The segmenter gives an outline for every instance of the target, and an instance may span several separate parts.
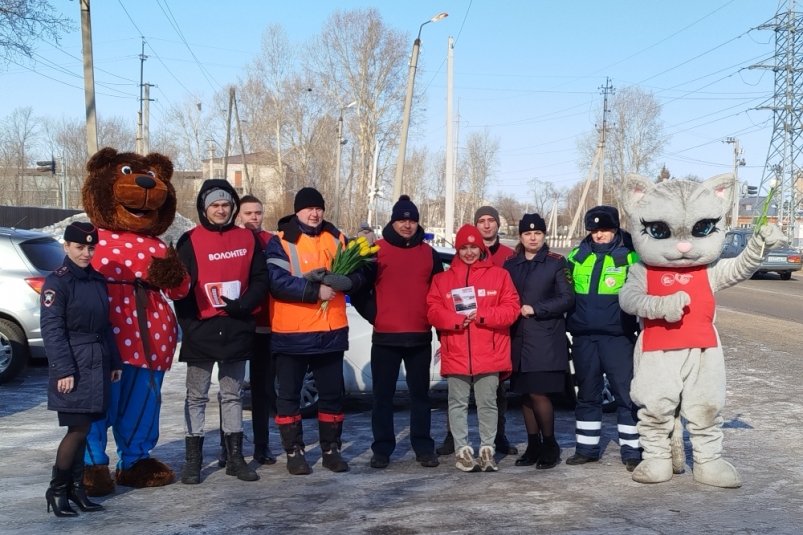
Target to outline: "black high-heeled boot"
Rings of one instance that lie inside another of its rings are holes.
[[[549,469],[555,467],[560,461],[560,455],[561,451],[558,443],[554,436],[544,436],[542,449],[540,457],[536,465],[536,469]]]
[[[83,512],[90,512],[99,511],[104,509],[103,505],[93,502],[88,499],[83,481],[84,463],[84,454],[85,446],[78,449],[71,468],[72,482],[68,489],[68,499],[77,505]]]
[[[537,434],[528,435],[528,444],[525,451],[515,462],[515,466],[531,466],[539,461],[542,449],[542,442],[540,433],[535,433]]]
[[[52,470],[52,479],[49,487],[45,495],[47,503],[47,511],[51,512],[51,507],[56,517],[78,516],[78,513],[70,507],[68,497],[68,488],[71,484],[72,476],[70,470],[60,470],[54,466]]]

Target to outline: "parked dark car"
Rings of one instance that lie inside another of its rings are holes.
[[[803,267],[800,251],[790,246],[786,246],[771,249],[766,252],[762,262],[755,274],[773,272],[777,272],[782,280],[787,280],[791,279],[792,273],[799,270]],[[721,256],[723,258],[728,258],[735,257],[743,251],[749,239],[753,233],[751,229],[734,229],[726,233],[725,244]]]
[[[16,376],[24,367],[30,357],[45,358],[43,343],[40,330],[40,314],[39,293],[47,275],[61,265],[65,255],[62,245],[51,235],[34,231],[0,227],[0,383],[6,382]]]

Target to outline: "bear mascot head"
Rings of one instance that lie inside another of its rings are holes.
[[[88,494],[98,496],[111,493],[115,488],[109,470],[105,439],[107,426],[113,426],[120,456],[115,475],[117,484],[134,487],[162,486],[171,483],[176,475],[167,465],[149,456],[158,438],[161,384],[165,372],[170,368],[179,337],[175,316],[166,297],[174,300],[184,298],[189,290],[189,277],[172,246],[166,246],[158,236],[169,228],[176,214],[177,198],[172,183],[173,165],[166,156],[154,152],[144,156],[131,152],[120,153],[112,148],[104,148],[90,158],[82,191],[83,204],[89,220],[99,229],[99,238],[92,264],[107,281],[110,304],[110,320],[123,364],[123,380],[114,386],[121,389],[120,398],[128,401],[124,410],[108,411],[115,416],[94,423],[86,446],[93,463],[85,467],[84,480]]]

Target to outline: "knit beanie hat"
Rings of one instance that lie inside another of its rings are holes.
[[[208,209],[210,205],[215,202],[222,201],[227,201],[231,204],[234,204],[233,199],[230,193],[223,189],[218,188],[214,188],[209,190],[204,197],[204,209]]]
[[[519,222],[519,234],[523,234],[525,232],[539,230],[546,233],[546,224],[544,219],[537,213],[531,214],[524,214]]]
[[[320,208],[325,210],[325,203],[323,197],[319,191],[312,187],[303,187],[296,194],[294,202],[294,211],[296,213],[305,208]]]
[[[476,211],[474,215],[474,225],[476,225],[479,219],[484,216],[488,215],[495,219],[498,226],[500,225],[500,221],[499,214],[497,210],[491,206],[480,206]]]
[[[66,242],[89,245],[96,245],[98,241],[98,230],[93,224],[86,222],[80,222],[76,221],[68,225],[65,229],[63,236],[63,240]]]
[[[615,207],[602,205],[592,208],[585,214],[584,223],[587,231],[592,231],[600,229],[611,229],[615,230],[619,228],[619,216],[618,211]]]
[[[485,247],[482,236],[474,225],[465,224],[457,232],[455,240],[455,249],[457,250],[466,245],[475,245],[481,249],[485,249]]]
[[[417,222],[419,221],[419,212],[415,204],[413,203],[408,195],[401,195],[398,201],[393,205],[390,223],[401,220],[411,220]]]

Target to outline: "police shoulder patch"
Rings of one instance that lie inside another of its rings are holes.
[[[566,278],[569,283],[573,285],[573,280],[572,271],[571,269],[567,267],[565,270],[565,272]]]
[[[562,259],[565,258],[561,255],[557,253],[550,251],[547,254],[548,257],[555,259]]]
[[[63,277],[65,275],[69,272],[69,270],[67,266],[62,266],[60,267],[54,271],[55,275],[59,277]]]
[[[55,301],[56,293],[53,289],[48,289],[43,292],[42,297],[42,302],[45,307],[50,307]]]

